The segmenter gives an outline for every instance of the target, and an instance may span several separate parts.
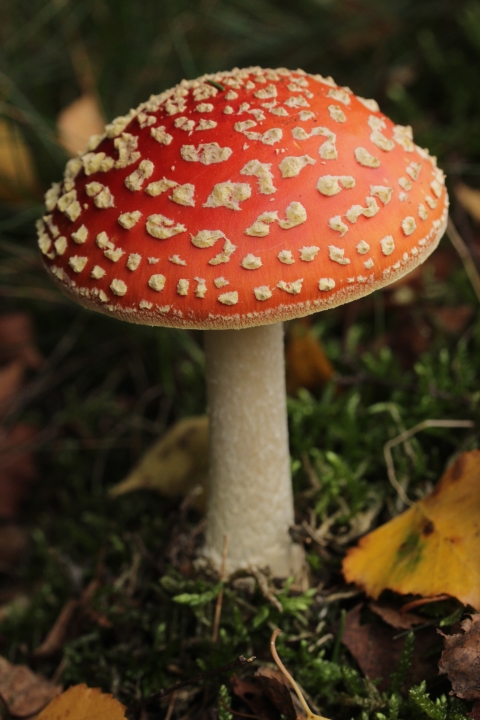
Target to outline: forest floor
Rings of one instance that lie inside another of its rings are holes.
[[[83,683],[112,693],[127,706],[130,718],[229,717],[226,707],[257,718],[305,717],[302,710],[278,699],[269,644],[273,629],[283,630],[277,641],[278,652],[319,713],[332,718],[426,718],[453,720],[465,716],[472,704],[448,696],[451,682],[437,670],[443,642],[437,631],[456,632],[471,608],[450,597],[417,607],[412,624],[400,611],[414,597],[387,592],[375,603],[343,579],[341,564],[346,551],[364,534],[405,510],[405,504],[389,480],[384,455],[384,444],[426,419],[478,420],[479,303],[455,250],[446,239],[422,267],[392,287],[344,307],[286,326],[290,433],[296,516],[293,539],[304,544],[310,573],[308,590],[270,577],[268,572],[241,573],[225,582],[197,568],[195,560],[205,526],[194,492],[173,499],[145,489],[112,499],[107,490],[122,480],[144,451],[177,420],[205,412],[202,339],[200,333],[130,326],[78,309],[49,286],[35,250],[2,241],[3,267],[31,284],[0,317],[1,357],[0,392],[3,425],[0,516],[0,654],[15,664],[25,664],[62,686]],[[459,453],[478,448],[478,432],[473,428],[428,428],[392,450],[396,476],[412,502],[426,496]],[[193,683],[162,699],[158,692],[188,678],[229,665],[240,656],[256,656],[256,661]],[[218,627],[214,618],[222,594]]]

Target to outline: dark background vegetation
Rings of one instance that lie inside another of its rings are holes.
[[[461,718],[468,708],[454,700],[448,705],[429,706],[423,689],[410,694],[400,675],[381,692],[367,680],[339,641],[345,613],[359,599],[347,597],[338,566],[359,515],[375,508],[376,524],[387,520],[404,508],[387,480],[382,450],[385,441],[426,418],[478,419],[480,338],[478,303],[462,265],[445,237],[433,259],[409,283],[313,318],[310,331],[320,339],[338,376],[335,382],[298,390],[290,401],[291,445],[299,518],[321,523],[336,513],[326,550],[309,550],[313,587],[306,595],[287,589],[280,592],[281,613],[254,587],[227,587],[219,643],[210,643],[214,601],[220,587],[212,580],[196,576],[191,561],[201,530],[201,516],[146,491],[111,502],[106,489],[121,479],[146,447],[178,418],[205,412],[202,339],[199,333],[131,326],[81,310],[56,292],[43,270],[35,239],[34,220],[42,214],[42,192],[61,175],[67,156],[57,140],[56,119],[60,111],[85,92],[96,95],[108,120],[183,79],[236,66],[297,67],[332,77],[361,96],[376,98],[384,112],[398,123],[412,125],[416,142],[429,148],[447,174],[454,220],[477,263],[480,250],[479,227],[455,198],[459,183],[480,187],[480,0],[160,0],[4,0],[0,5],[0,116],[17,140],[30,148],[36,181],[4,176],[0,208],[0,305],[2,315],[23,312],[31,318],[43,363],[26,370],[24,384],[2,415],[3,433],[0,458],[4,464],[34,447],[37,478],[14,521],[30,538],[25,555],[0,573],[0,605],[14,603],[0,624],[0,652],[14,662],[28,662],[66,684],[84,682],[115,693],[136,712],[134,703],[181,677],[250,653],[267,660],[270,629],[278,624],[285,632],[280,651],[323,711],[344,718],[414,717]],[[478,447],[476,431],[432,430],[413,440],[408,454],[400,447],[394,456],[398,473],[414,499],[428,492],[456,451]],[[98,580],[92,609],[78,616],[57,651],[37,660],[32,659],[68,598],[79,597],[93,577]],[[178,718],[191,706],[191,717],[201,717],[216,704],[216,682],[180,700]],[[9,433],[21,423],[37,429],[27,448],[13,445]],[[427,690],[435,697],[449,691],[449,685],[432,673]],[[321,489],[311,488],[305,468],[312,465],[320,479]],[[458,615],[450,602],[429,623]],[[406,644],[400,672],[408,668],[414,640]],[[8,344],[0,348],[2,363],[10,360]],[[164,717],[165,710],[152,709],[152,717]]]

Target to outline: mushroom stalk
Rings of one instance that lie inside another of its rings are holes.
[[[241,330],[207,331],[205,339],[207,396],[210,421],[210,474],[209,478],[206,541],[203,553],[217,568],[221,565],[224,537],[228,534],[229,548],[227,563],[228,574],[240,569],[269,566],[275,576],[301,575],[304,557],[299,545],[293,545],[288,531],[294,520],[286,408],[285,372],[282,323]]]

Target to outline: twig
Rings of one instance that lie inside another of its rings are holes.
[[[204,672],[184,681],[179,682],[169,688],[160,690],[149,698],[149,703],[153,700],[162,698],[173,693],[177,690],[188,685],[196,684],[203,680],[215,677],[221,674],[244,666],[254,661],[257,657],[253,656],[246,658],[241,655],[234,661],[228,664],[212,670]]]
[[[472,256],[468,247],[456,228],[451,219],[448,219],[446,234],[460,257],[478,300],[480,301],[480,275],[473,260]]]
[[[436,602],[447,600],[451,600],[453,598],[449,595],[441,594],[435,596],[420,598],[413,601],[407,603],[400,608],[400,613],[403,614],[408,612],[411,610],[424,605]]]
[[[175,690],[172,694],[169,704],[166,716],[165,715],[165,720],[170,720],[172,716],[177,696],[177,692]]]
[[[340,592],[333,593],[329,595],[321,596],[324,603],[328,603],[329,604],[334,602],[338,602],[339,600],[350,599],[361,595],[362,591],[357,589],[355,590],[351,590]]]
[[[275,643],[277,636],[283,632],[279,629],[275,629],[271,637],[270,646],[271,653],[275,662],[282,673],[287,679],[293,688],[306,714],[307,720],[328,720],[322,716],[317,715],[312,712],[307,704],[300,688],[290,673],[288,672],[280,658],[276,649]]]
[[[73,620],[78,613],[81,607],[81,600],[76,598],[70,598],[65,603],[55,621],[41,644],[31,653],[31,657],[36,660],[50,657],[61,650],[66,641],[69,628]]]
[[[321,488],[321,484],[320,481],[307,453],[305,451],[301,456],[302,464],[306,473],[312,489],[317,490]]]
[[[283,608],[280,602],[273,594],[270,590],[268,586],[268,582],[266,577],[259,568],[253,567],[251,571],[253,575],[257,581],[260,589],[264,597],[281,613],[283,612]]]
[[[305,521],[302,522],[302,526],[311,539],[320,546],[324,547],[328,545],[329,535],[330,528],[334,525],[338,518],[342,516],[343,510],[339,510],[329,517],[326,518],[318,528],[314,528]]]
[[[407,440],[422,430],[433,427],[448,428],[470,428],[475,426],[474,421],[464,420],[424,420],[409,430],[403,432],[396,437],[388,441],[384,446],[384,454],[389,480],[404,504],[408,506],[413,506],[412,502],[408,497],[404,489],[400,484],[396,476],[391,449],[395,446]]]
[[[222,608],[224,591],[223,584],[218,595],[215,610],[212,638],[213,643],[217,643]],[[225,583],[226,573],[226,565],[228,549],[228,535],[225,535],[223,544],[222,559],[220,578],[221,583]]]

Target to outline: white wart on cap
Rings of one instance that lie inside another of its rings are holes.
[[[38,224],[40,250],[55,280],[82,304],[130,321],[154,325],[205,328],[239,328],[274,322],[305,315],[355,299],[397,279],[424,260],[436,246],[445,229],[448,203],[443,174],[427,151],[415,146],[410,128],[397,125],[381,114],[375,102],[355,96],[348,88],[338,87],[331,78],[283,69],[271,70],[254,67],[211,75],[181,83],[106,126],[104,136],[92,138],[84,155],[68,161],[63,180],[46,193],[46,214]]]

